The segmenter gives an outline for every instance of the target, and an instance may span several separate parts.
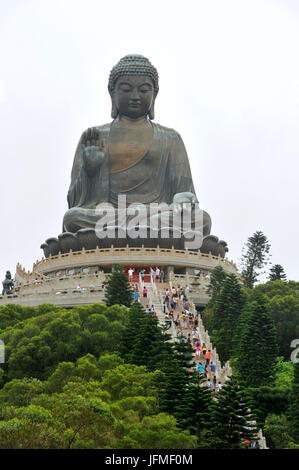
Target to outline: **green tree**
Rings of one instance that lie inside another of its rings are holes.
[[[275,386],[282,388],[287,388],[288,390],[291,386],[294,378],[294,364],[290,361],[284,361],[284,358],[280,356],[281,357],[277,357],[276,361],[275,374],[276,374],[275,381]]]
[[[286,296],[290,295],[299,296],[299,282],[291,281],[284,282],[279,280],[274,281],[269,281],[264,284],[259,284],[255,286],[252,290],[248,291],[252,296],[253,301],[256,294],[260,293],[264,294],[270,299],[276,296]]]
[[[284,414],[279,415],[275,414],[269,414],[265,421],[264,431],[264,435],[266,439],[267,446],[271,449],[285,449],[289,448],[289,444],[291,439],[289,433],[289,424],[286,415]]]
[[[293,439],[294,443],[299,445],[299,362],[297,362],[294,367],[294,378],[292,386],[291,399],[291,403],[289,412],[290,426],[290,433]]]
[[[267,309],[267,303],[264,297],[260,296],[259,302],[255,301],[250,303],[246,306],[247,320],[242,329],[237,360],[237,366],[240,377],[245,384],[252,387],[266,385],[275,379],[275,371],[276,359],[278,351],[277,340],[277,335],[274,323]]]
[[[151,417],[146,417],[139,423],[134,424],[130,426],[126,435],[118,443],[116,447],[118,448],[131,449],[195,449],[197,446],[197,440],[196,436],[191,436],[188,431],[182,430],[178,428],[175,418],[164,413]]]
[[[269,312],[274,322],[277,332],[277,338],[279,349],[279,355],[283,356],[286,360],[289,359],[292,351],[291,347],[291,341],[295,338],[299,338],[299,294],[295,295],[289,295],[283,296],[279,295],[272,297],[269,301]]]
[[[181,413],[181,404],[191,382],[191,375],[189,370],[191,365],[192,355],[192,349],[189,343],[181,339],[180,341],[174,344],[172,354],[168,361],[164,370],[165,378],[165,385],[160,394],[160,410],[172,414],[177,418]]]
[[[5,407],[0,409],[0,449],[17,449],[60,448],[60,440],[51,424],[53,422],[51,412],[37,405],[31,405],[24,407]]]
[[[256,429],[253,416],[246,401],[245,395],[235,378],[229,378],[220,392],[218,392],[216,401],[213,407],[211,418],[210,445],[212,448],[235,449],[246,447],[246,440],[250,441],[256,437]]]
[[[158,396],[159,385],[162,380],[163,382],[163,374],[159,371],[150,372],[143,366],[139,366],[131,364],[122,364],[112,370],[106,370],[100,383],[100,386],[102,390],[109,392],[112,401],[117,401],[127,397],[138,396]]]
[[[251,237],[249,237],[242,251],[241,268],[242,266],[242,274],[244,281],[244,285],[249,288],[253,288],[254,284],[258,279],[262,269],[268,264],[269,258],[270,245],[266,236],[260,231],[256,231]]]
[[[272,266],[269,273],[269,279],[270,281],[274,281],[278,280],[286,282],[287,280],[287,279],[286,275],[282,266],[278,264],[276,264]]]
[[[4,329],[0,330],[0,334],[6,346],[6,362],[3,366],[5,383],[14,378],[33,377],[45,380],[51,375],[60,362],[74,362],[79,358],[89,353],[96,357],[105,353],[118,353],[128,314],[126,308],[117,305],[109,307],[101,304],[95,304],[87,306],[75,307],[70,311],[55,307],[53,312],[48,310],[39,316],[26,319]]]
[[[117,304],[127,306],[125,307],[130,307],[132,300],[132,293],[130,289],[130,285],[127,278],[123,273],[123,268],[119,265],[113,265],[112,273],[110,277],[106,287],[105,295],[106,305],[111,306]]]
[[[267,416],[271,414],[276,415],[285,415],[287,411],[290,404],[290,388],[277,386],[275,384],[270,386],[248,387],[244,390],[249,403],[255,411],[257,422],[260,427],[264,427]]]
[[[134,349],[136,341],[137,336],[142,326],[145,321],[145,316],[146,314],[144,309],[140,303],[136,302],[131,307],[128,311],[128,315],[125,323],[125,327],[122,335],[120,339],[120,349],[121,355],[127,363],[128,362],[135,363],[136,357]]]
[[[175,411],[175,416],[180,427],[184,429],[188,429],[191,433],[196,435],[199,439],[201,441],[204,435],[204,431],[208,429],[210,424],[212,404],[212,397],[210,389],[204,385],[205,379],[204,375],[198,372],[194,372],[192,376],[181,399],[177,405]]]
[[[236,327],[244,304],[245,298],[240,284],[234,273],[226,276],[223,286],[219,294],[213,307],[212,329],[210,333],[212,342],[215,346],[219,355],[221,362],[225,363],[233,354],[233,349],[234,343],[233,339]]]
[[[211,296],[210,303],[214,303],[222,288],[225,280],[226,278],[226,274],[222,266],[216,266],[212,272],[209,285],[208,288],[208,292]]]
[[[17,406],[17,407],[29,405],[34,397],[39,394],[43,393],[45,389],[45,383],[35,378],[24,378],[22,379],[15,379],[5,384],[3,388],[0,391],[0,406],[4,404],[9,405]]]

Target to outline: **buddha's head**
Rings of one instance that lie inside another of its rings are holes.
[[[159,89],[158,78],[158,74],[156,68],[150,63],[148,59],[140,55],[131,54],[124,57],[114,66],[110,73],[108,88],[112,102],[112,110],[111,114],[114,119],[119,115],[124,115],[133,119],[137,119],[143,116],[149,116],[150,119],[154,119],[154,103]]]

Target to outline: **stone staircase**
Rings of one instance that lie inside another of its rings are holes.
[[[178,284],[173,273],[170,273],[169,283],[160,284],[159,282],[155,283],[153,276],[150,277],[150,281],[143,282],[140,276],[137,283],[140,294],[140,301],[144,307],[144,308],[154,306],[155,310],[160,326],[165,325],[165,313],[167,313],[167,306],[163,304],[163,288],[167,288],[171,291],[173,287],[178,288]],[[211,341],[208,333],[203,324],[200,314],[198,316],[196,308],[189,295],[188,297],[189,305],[189,312],[193,313],[197,317],[198,321],[199,338],[201,344],[205,343],[207,350],[211,350],[211,359],[216,367],[216,377],[218,384],[220,381],[223,385],[232,374],[233,373],[228,360],[222,367],[218,354]],[[173,322],[167,331],[171,336],[170,341],[174,342],[179,340],[178,332]],[[259,430],[257,438],[261,449],[267,449],[266,441],[261,429]],[[179,300],[176,312],[182,311],[183,309],[182,301]],[[147,290],[147,297],[143,298],[142,293],[145,286]],[[186,336],[190,329],[182,330],[182,334]]]

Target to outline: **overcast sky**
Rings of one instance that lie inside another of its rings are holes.
[[[151,0],[146,2],[133,0],[0,0],[0,119],[1,191],[0,282],[8,269],[14,274],[17,261],[31,271],[33,262],[44,256],[40,246],[46,239],[61,233],[63,215],[67,209],[66,199],[75,149],[82,132],[88,127],[110,122],[111,105],[107,87],[110,70],[124,54],[135,53],[146,55],[159,71],[160,89],[155,105],[156,121],[181,133],[188,153],[199,204],[212,216],[212,233],[227,241],[230,249],[228,257],[238,263],[245,241],[257,230],[263,231],[271,243],[272,264],[282,264],[289,279],[298,280],[298,257],[299,224],[298,220],[299,128],[299,2],[295,0]]]

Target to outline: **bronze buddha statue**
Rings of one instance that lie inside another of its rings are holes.
[[[148,59],[140,55],[127,55],[120,60],[110,73],[108,88],[112,102],[112,123],[90,128],[83,132],[76,150],[71,177],[71,182],[67,197],[69,208],[64,217],[63,224],[63,232],[57,239],[52,238],[42,245],[45,255],[79,249],[83,246],[87,249],[104,246],[123,246],[128,243],[133,246],[144,245],[184,248],[187,243],[182,234],[171,235],[167,238],[149,238],[145,236],[129,240],[127,236],[110,238],[101,237],[102,231],[97,230],[99,218],[98,206],[102,204],[111,205],[117,211],[120,195],[126,197],[126,206],[140,204],[147,206],[165,204],[168,217],[172,212],[170,206],[186,203],[193,205],[197,203],[188,157],[181,137],[176,131],[153,122],[155,115],[154,109],[156,96],[159,90],[158,73]],[[224,257],[228,249],[226,243],[211,235],[211,219],[208,213],[201,211],[201,242],[197,249]],[[145,220],[143,229],[151,229]],[[171,220],[169,224],[170,232],[173,228]]]

